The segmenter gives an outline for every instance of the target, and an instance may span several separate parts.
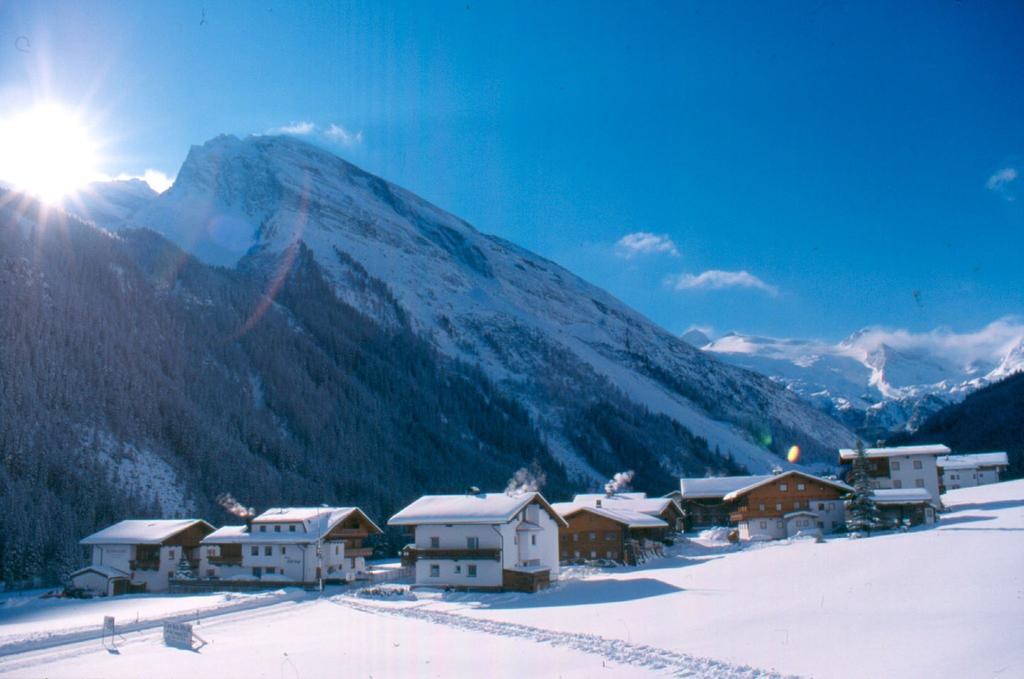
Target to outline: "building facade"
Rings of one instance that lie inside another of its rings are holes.
[[[1008,456],[1006,452],[990,452],[986,453],[938,456],[937,463],[940,474],[941,491],[954,490],[960,488],[989,484],[999,482],[1001,473],[1008,468]]]
[[[414,539],[403,551],[403,561],[414,566],[416,585],[463,589],[535,591],[545,587],[559,575],[558,531],[567,524],[539,493],[529,492],[515,494],[470,492],[464,495],[438,495],[421,497],[389,519],[388,525],[404,527]]]
[[[352,580],[366,572],[365,558],[372,555],[372,548],[363,546],[363,541],[369,536],[381,533],[381,529],[358,507],[289,507],[268,509],[245,525],[223,527],[205,537],[202,542],[200,574],[203,579],[304,583]]]
[[[559,531],[559,552],[561,561],[568,562],[604,559],[632,565],[642,561],[647,557],[661,553],[662,539],[669,526],[662,518],[625,509],[610,509],[572,503],[557,503],[553,505],[568,525]]]
[[[121,594],[131,592],[159,592],[168,590],[170,580],[183,557],[194,571],[199,567],[200,560],[199,547],[202,539],[215,529],[202,519],[173,519],[169,520],[125,520],[104,529],[81,540],[80,544],[91,547],[91,564],[70,575],[72,585],[101,594]]]
[[[737,508],[731,517],[738,527],[739,538],[743,540],[781,539],[803,533],[828,533],[845,526],[845,508],[844,497],[854,489],[839,481],[816,477],[799,471],[790,471],[768,477],[731,492],[723,500],[737,503]]]
[[[950,448],[940,444],[893,447],[873,448],[865,449],[873,489],[890,489],[923,488],[929,492],[936,506],[941,506],[940,480],[936,457],[950,454]],[[858,455],[854,449],[840,449],[840,462],[849,468]],[[850,470],[846,474],[849,481]]]
[[[755,476],[748,475],[699,478],[680,478],[680,491],[676,494],[685,517],[685,531],[733,525],[731,515],[737,511],[737,503],[733,501],[728,502],[723,499],[732,492],[769,478],[767,475]]]

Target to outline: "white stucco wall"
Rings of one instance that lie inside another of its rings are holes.
[[[908,488],[923,487],[930,493],[934,502],[940,505],[939,481],[937,463],[934,455],[904,455],[889,457],[889,467],[890,471],[888,479],[880,478],[874,479],[876,488]],[[915,469],[915,463],[920,463],[921,469]]]
[[[109,565],[131,575],[130,582],[134,585],[145,584],[148,592],[159,592],[168,590],[170,576],[176,569],[182,553],[182,548],[178,546],[167,547],[163,546],[159,548],[159,568],[155,570],[144,569],[132,570],[130,562],[136,558],[136,545],[92,545],[92,565]]]
[[[111,594],[110,582],[107,577],[98,573],[88,571],[71,577],[71,582],[72,586],[88,590],[100,594]]]

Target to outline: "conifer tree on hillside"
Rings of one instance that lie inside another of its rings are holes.
[[[852,469],[853,485],[853,492],[848,495],[848,511],[850,518],[847,522],[851,537],[860,537],[861,532],[869,533],[881,527],[878,509],[875,504],[872,492],[867,456],[862,442],[858,439],[855,446],[856,456],[853,461]]]

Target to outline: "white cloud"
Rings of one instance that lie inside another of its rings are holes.
[[[696,275],[689,273],[685,273],[674,276],[670,276],[665,279],[665,284],[672,289],[677,291],[699,289],[708,289],[717,290],[737,287],[757,289],[775,297],[778,293],[778,288],[745,271],[739,271],[735,272],[718,270],[708,270]]]
[[[634,232],[624,236],[615,244],[615,254],[621,258],[630,259],[639,255],[665,253],[675,257],[679,257],[679,252],[675,244],[667,234],[656,234],[648,232]]]
[[[363,140],[363,134],[361,130],[353,133],[342,126],[332,123],[324,133],[326,137],[340,143],[345,146],[353,146],[361,144]]]
[[[990,323],[975,332],[958,333],[946,328],[939,328],[925,333],[916,333],[903,329],[888,329],[876,326],[863,329],[843,342],[841,346],[856,353],[869,353],[877,349],[883,344],[903,352],[925,351],[964,367],[976,361],[997,361],[1024,340],[1024,319],[1014,316],[1006,316]]]
[[[1012,167],[1006,167],[999,170],[990,176],[986,183],[986,188],[995,191],[1000,191],[1018,178],[1018,171]]]
[[[290,124],[270,129],[267,134],[303,135],[308,135],[316,132],[316,125],[308,121],[298,121]]]

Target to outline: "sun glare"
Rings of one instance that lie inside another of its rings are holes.
[[[14,188],[31,194],[48,203],[56,203],[71,195],[98,177],[98,151],[87,127],[77,115],[56,104],[43,103],[26,110],[0,118],[0,179]]]

